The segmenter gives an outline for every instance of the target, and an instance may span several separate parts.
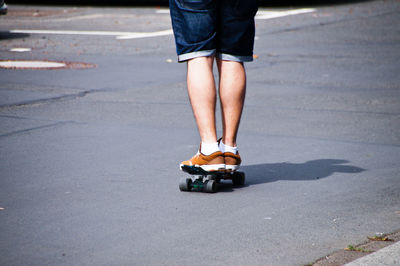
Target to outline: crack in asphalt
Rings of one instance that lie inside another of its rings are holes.
[[[35,121],[50,122],[57,122],[55,121],[57,120],[43,119],[20,116],[10,115],[0,115],[0,118],[8,118],[12,119],[27,120]],[[64,122],[66,121],[56,121],[58,122]]]
[[[41,104],[50,103],[68,100],[72,100],[78,98],[84,97],[91,93],[102,92],[105,90],[97,89],[91,89],[93,90],[88,90],[77,93],[71,94],[66,94],[64,95],[47,98],[43,98],[32,100],[25,101],[17,103],[8,104],[0,105],[0,109],[10,108],[15,107],[27,106],[37,104]]]
[[[60,122],[44,125],[36,127],[29,128],[20,130],[14,131],[0,135],[0,138],[8,137],[14,135],[29,132],[36,130],[47,128],[54,127],[67,124],[70,123],[75,123],[72,121],[63,121],[61,122]]]

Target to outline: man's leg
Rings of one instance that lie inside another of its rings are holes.
[[[243,63],[232,61],[228,61],[217,59],[217,63],[220,77],[219,84],[219,93],[221,105],[223,129],[222,143],[234,147],[236,146],[236,139],[240,121],[245,98],[246,86],[246,75]]]
[[[216,95],[216,91],[215,82],[213,74],[213,66],[214,56],[207,57],[200,57],[189,60],[187,64],[187,84],[189,97],[200,135],[201,141],[205,143],[212,143],[217,141],[215,119]]]

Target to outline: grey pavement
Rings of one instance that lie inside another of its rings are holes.
[[[186,65],[169,61],[176,58],[173,36],[121,40],[115,36],[15,33],[11,30],[50,30],[152,32],[170,29],[169,15],[154,8],[54,7],[9,5],[9,15],[0,17],[0,56],[2,60],[33,59],[86,62],[98,66],[90,69],[39,70],[0,70],[0,265],[301,265],[353,244],[363,242],[367,236],[379,232],[389,233],[400,229],[400,25],[400,2],[394,1],[354,1],[347,5],[311,6],[317,10],[312,12],[257,21],[256,61],[245,65],[248,72],[248,89],[238,142],[243,161],[242,169],[246,174],[246,186],[238,188],[226,182],[216,194],[179,192],[178,181],[183,175],[177,165],[197,152],[199,139],[186,93],[185,80]],[[18,47],[29,47],[32,52],[16,53],[9,50]],[[273,9],[282,12],[291,8]]]

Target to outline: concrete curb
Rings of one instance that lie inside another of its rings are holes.
[[[366,256],[362,257],[347,264],[344,265],[347,266],[366,266],[389,265],[400,265],[400,241],[379,250]]]

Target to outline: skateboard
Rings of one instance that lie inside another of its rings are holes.
[[[198,167],[190,166],[182,166],[182,170],[187,173],[191,175],[190,177],[184,177],[180,179],[179,186],[180,191],[195,191],[202,192],[213,193],[217,192],[218,188],[218,184],[222,180],[232,180],[233,185],[238,186],[243,186],[245,183],[245,176],[244,172],[240,172],[236,171],[232,172],[209,172],[202,169]]]

